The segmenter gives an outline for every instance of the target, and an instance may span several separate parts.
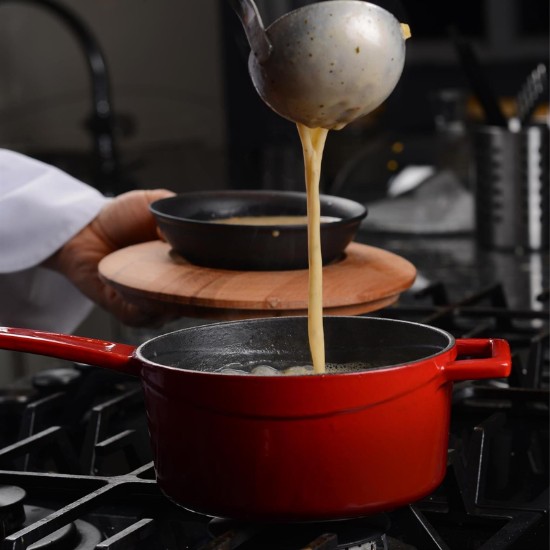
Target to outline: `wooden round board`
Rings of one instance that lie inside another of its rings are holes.
[[[159,240],[139,244],[119,250],[107,256],[100,262],[99,273],[103,280],[123,295],[126,299],[142,306],[168,304],[181,308],[181,316],[228,319],[291,315],[307,315],[308,299],[308,270],[280,271],[238,271],[207,268],[191,264],[172,250],[168,244]],[[416,269],[409,261],[391,252],[352,241],[346,249],[343,259],[323,268],[323,303],[325,315],[354,315],[377,310],[396,302],[400,293],[412,286],[416,276]]]

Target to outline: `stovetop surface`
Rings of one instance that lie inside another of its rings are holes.
[[[459,337],[503,337],[509,340],[513,354],[513,371],[508,381],[496,380],[456,383],[453,392],[447,474],[441,486],[425,499],[386,514],[356,520],[302,525],[250,525],[202,516],[183,510],[163,496],[155,482],[141,391],[137,380],[87,365],[62,366],[59,372],[49,370],[0,392],[0,549],[187,549],[316,549],[357,548],[371,550],[482,550],[525,549],[546,550],[550,544],[548,538],[548,418],[548,255],[487,252],[478,250],[470,236],[423,237],[358,234],[359,241],[393,251],[410,260],[418,269],[417,283],[394,306],[370,315],[413,320],[440,327]],[[144,331],[128,332],[128,341],[152,336]]]
[[[532,252],[520,249],[512,251],[487,250],[476,244],[475,233],[440,235],[403,235],[360,231],[357,236],[357,241],[389,250],[406,258],[417,268],[418,276],[413,292],[402,296],[402,301],[414,297],[414,291],[433,282],[443,282],[451,299],[459,300],[467,291],[477,291],[495,284],[501,284],[506,295],[507,305],[512,308],[544,309],[539,296],[548,290],[550,264],[548,251],[540,251]]]

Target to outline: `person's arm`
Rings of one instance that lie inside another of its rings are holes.
[[[16,152],[0,149],[0,273],[11,273],[37,266],[52,254],[90,222],[110,200],[95,189],[79,181],[61,170]]]
[[[149,309],[140,308],[124,300],[122,296],[100,279],[98,272],[98,264],[102,258],[119,249],[138,243],[157,239],[158,235],[155,221],[149,210],[149,204],[156,200],[174,194],[163,189],[130,191],[117,197],[103,207],[96,217],[42,264],[60,273],[75,285],[80,291],[94,302],[111,313],[125,324],[136,326],[158,324],[173,318],[173,309],[167,306],[156,306],[152,303]]]
[[[144,311],[124,302],[114,290],[104,285],[98,277],[97,266],[101,258],[119,248],[143,241],[157,238],[156,227],[148,207],[151,201],[173,194],[168,190],[134,191],[115,198],[107,198],[92,187],[51,166],[14,152],[0,149],[0,289],[3,297],[0,312],[0,324],[66,332],[74,330],[90,311],[94,302],[128,325],[160,324],[172,316],[168,311]]]

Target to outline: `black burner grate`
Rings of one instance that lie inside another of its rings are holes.
[[[540,305],[540,309],[510,309],[502,284],[494,284],[479,291],[473,292],[455,301],[451,300],[443,283],[434,283],[411,295],[406,304],[386,309],[376,316],[416,321],[425,324],[439,327],[459,338],[474,338],[497,337],[506,339],[510,344],[513,355],[513,370],[509,382],[514,387],[548,389],[549,385],[549,332],[548,321],[550,317],[548,306],[548,291],[544,291],[537,299]]]

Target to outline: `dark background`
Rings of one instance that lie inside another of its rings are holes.
[[[393,93],[379,110],[341,131],[331,133],[327,141],[321,185],[326,192],[334,191],[361,200],[374,198],[384,191],[387,180],[404,165],[411,164],[436,164],[441,151],[434,132],[434,96],[444,89],[461,93],[467,106],[465,118],[475,122],[479,117],[479,110],[467,76],[461,64],[450,34],[452,28],[470,43],[481,64],[495,95],[502,100],[504,110],[513,107],[514,98],[526,75],[540,62],[548,60],[548,3],[544,0],[468,0],[454,3],[431,0],[388,0],[375,2],[393,12],[399,20],[409,22],[413,37],[407,41],[407,56],[402,77]],[[225,81],[227,102],[229,163],[228,170],[230,181],[237,186],[291,189],[301,189],[303,177],[300,171],[300,147],[295,128],[265,107],[253,89],[246,71],[248,46],[229,8],[222,2]],[[293,1],[291,7],[298,7],[308,2]],[[396,143],[401,144],[399,156],[394,153]],[[355,165],[354,171],[349,170],[349,162]]]
[[[94,122],[92,84],[81,44],[72,29],[48,8],[46,0],[0,0],[0,147],[12,148],[56,165],[103,190],[115,194],[131,188],[162,186],[178,191],[226,188],[304,189],[301,153],[295,126],[272,112],[258,97],[247,74],[246,61],[249,49],[241,25],[225,0],[183,2],[176,0],[52,0],[82,23],[103,51],[108,70],[112,118],[106,126],[114,145],[116,170],[104,169],[111,161],[98,162],[97,150],[105,121]],[[453,90],[465,104],[465,123],[479,120],[479,111],[449,34],[450,27],[469,40],[481,62],[488,81],[508,112],[513,113],[514,98],[526,76],[538,63],[548,61],[548,0],[466,0],[454,3],[431,0],[379,0],[381,4],[411,26],[412,38],[407,41],[407,57],[402,77],[392,95],[377,111],[340,131],[330,133],[324,158],[322,190],[368,201],[384,192],[389,178],[408,164],[438,164],[445,146],[436,133],[434,99],[443,90]],[[258,0],[258,7],[266,25],[285,12],[310,2],[295,0]]]

